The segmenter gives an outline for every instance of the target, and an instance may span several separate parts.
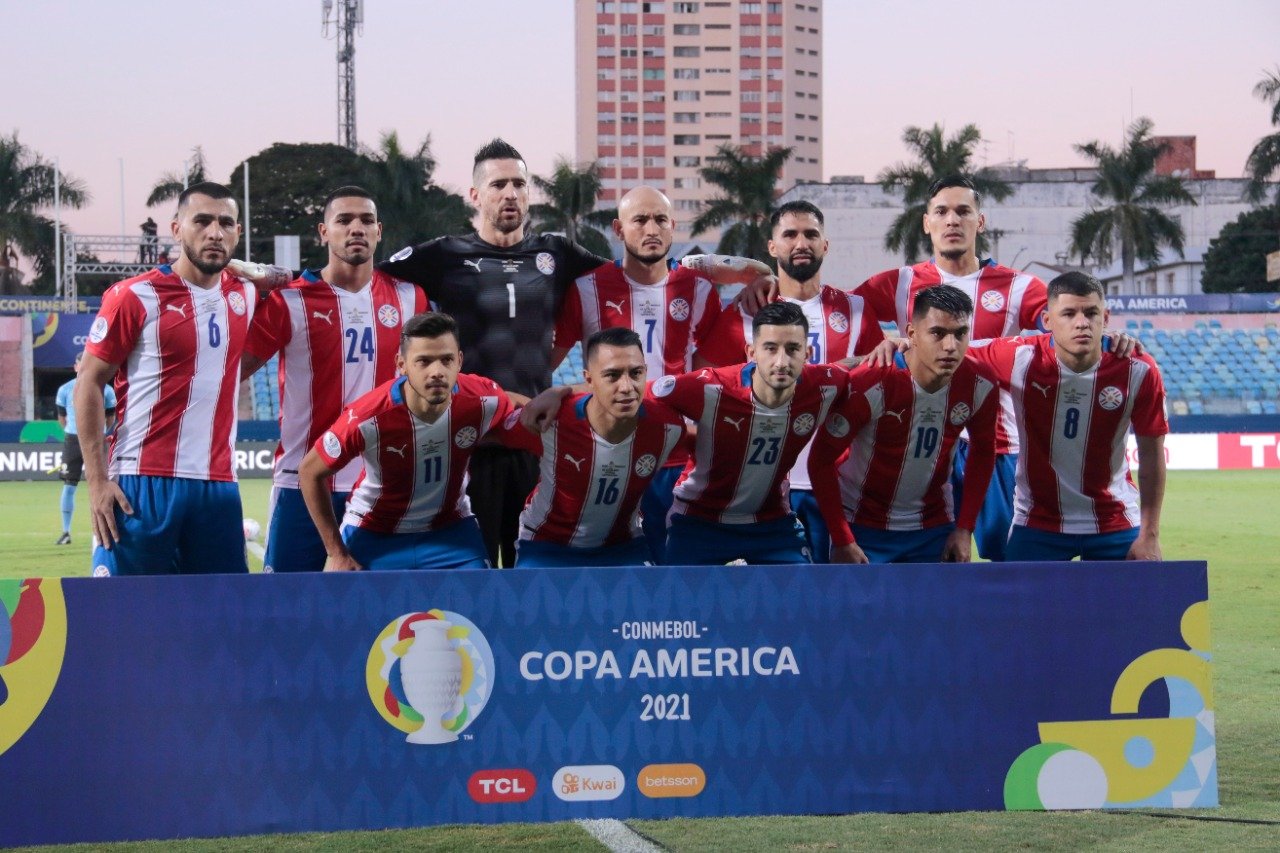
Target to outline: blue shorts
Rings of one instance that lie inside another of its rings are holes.
[[[673,489],[683,469],[679,464],[661,468],[654,475],[648,487],[642,495],[640,504],[642,529],[644,537],[649,546],[651,562],[656,565],[663,564],[665,557],[667,530],[667,518],[673,502]]]
[[[268,530],[263,572],[295,572],[322,571],[327,557],[323,543],[307,509],[300,489],[274,486],[272,496],[272,509]],[[332,493],[332,504],[336,519],[340,520],[343,516],[349,492]]]
[[[871,563],[936,563],[940,561],[947,540],[956,527],[949,523],[921,530],[887,530],[851,524],[850,527],[858,545]]]
[[[1008,559],[1005,552],[1014,514],[1013,504],[1018,454],[997,454],[991,480],[977,519],[974,537],[979,554],[982,558],[992,561],[1003,561]],[[951,478],[955,508],[958,513],[963,496],[964,469],[966,464],[969,442],[962,440],[957,442],[954,465]]]
[[[804,528],[807,544],[814,563],[829,563],[831,543],[829,532],[812,491],[792,489],[790,493],[791,507]]]
[[[1110,533],[1084,534],[1070,534],[1040,530],[1015,524],[1011,532],[1006,550],[1006,560],[1013,562],[1054,561],[1068,561],[1078,557],[1083,560],[1122,561],[1126,559],[1129,549],[1140,533],[1138,527]]]
[[[243,519],[239,489],[237,483],[141,475],[122,475],[117,483],[134,509],[133,515],[125,515],[117,506],[115,514],[119,539],[111,549],[95,545],[92,564],[94,575],[133,575],[247,573]]]
[[[741,558],[750,564],[805,564],[811,561],[803,529],[793,514],[773,521],[739,524],[726,524],[708,521],[673,512],[670,518],[667,546],[668,563],[672,565],[722,565]]]
[[[517,557],[515,568],[582,567],[609,567],[651,565],[649,545],[643,536],[615,545],[590,548],[576,548],[543,541],[521,540],[517,542]]]
[[[481,569],[490,567],[485,546],[477,520],[472,515],[441,529],[415,533],[380,533],[348,525],[342,527],[342,538],[355,559],[367,570],[466,569]]]

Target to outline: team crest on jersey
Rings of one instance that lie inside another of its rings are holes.
[[[536,256],[535,265],[539,272],[545,275],[550,275],[554,273],[556,264],[552,254],[545,252],[541,252]]]
[[[953,426],[960,426],[967,422],[971,414],[971,409],[969,405],[963,402],[959,402],[952,407],[948,418]]]
[[[1002,293],[995,291],[987,291],[981,296],[980,303],[984,309],[993,312],[998,312],[1003,310],[1005,306],[1005,299]]]
[[[792,424],[792,429],[795,434],[801,436],[805,436],[809,434],[813,431],[815,424],[815,419],[813,415],[809,413],[804,413],[795,418]]]
[[[100,343],[106,336],[109,326],[108,321],[103,317],[99,316],[93,323],[90,330],[89,339],[92,343]]]
[[[1123,404],[1124,400],[1124,394],[1117,386],[1107,386],[1099,392],[1097,400],[1099,406],[1105,410],[1110,411],[1115,410]]]
[[[841,334],[845,333],[849,327],[849,319],[844,313],[837,311],[833,311],[829,316],[827,320],[828,326],[836,333]]]
[[[92,576],[95,577],[109,577],[110,573],[109,568],[103,564],[99,564],[93,569]]]
[[[477,431],[474,427],[466,426],[458,431],[454,437],[454,442],[456,446],[463,449],[471,447],[476,441],[478,437]]]
[[[331,457],[339,457],[341,450],[341,444],[339,439],[333,431],[326,431],[322,439],[322,445],[326,453]]]
[[[405,260],[413,254],[413,246],[406,246],[392,255],[389,259],[389,261],[394,262]]]
[[[850,423],[845,417],[839,414],[832,414],[826,423],[826,430],[832,436],[836,438],[842,438],[849,434],[850,428]]]
[[[657,460],[654,454],[647,453],[638,458],[634,466],[634,471],[637,476],[643,478],[650,476],[656,467]]]
[[[400,312],[394,305],[388,304],[381,305],[377,312],[377,319],[384,327],[393,328],[399,324],[400,320]]]
[[[674,390],[676,383],[676,378],[673,376],[664,376],[653,383],[652,392],[656,397],[664,397],[670,394]]]
[[[669,304],[668,312],[672,319],[678,322],[682,322],[688,319],[691,311],[690,305],[688,301],[682,298],[677,298]]]
[[[227,301],[230,308],[236,315],[241,316],[245,314],[247,308],[245,298],[238,292],[231,292],[227,297]]]
[[[519,410],[514,410],[504,419],[504,428],[508,430],[514,429],[518,422],[520,415]]]

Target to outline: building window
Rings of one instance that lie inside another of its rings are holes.
[[[646,68],[643,72],[643,78],[647,80],[663,80],[665,75],[664,69],[659,68],[655,69],[651,68]]]
[[[728,68],[706,68],[705,73],[709,76],[717,76],[728,75],[732,73],[732,70]]]
[[[635,80],[638,76],[638,72],[636,68],[624,68],[620,70],[620,79],[625,80]]]
[[[678,123],[687,124],[700,122],[700,115],[695,112],[677,112],[673,114],[673,122]]]
[[[706,53],[718,53],[722,52],[727,53],[732,51],[732,47],[726,46],[710,46],[706,47]]]
[[[597,118],[598,121],[602,123],[612,123],[616,121],[616,113],[612,112],[599,112]]]
[[[762,3],[749,3],[745,2],[740,5],[740,14],[744,15],[753,14],[757,15],[761,13],[762,9]]]
[[[664,102],[665,96],[662,91],[649,91],[644,93],[644,99],[646,102],[655,103]]]
[[[617,139],[614,134],[600,134],[597,138],[597,142],[599,146],[612,146],[616,144]]]
[[[673,56],[678,57],[698,57],[701,55],[699,46],[677,46],[673,48]]]
[[[692,68],[678,68],[673,70],[673,79],[699,79],[700,73],[698,69]]]
[[[597,58],[613,58],[616,54],[615,49],[611,47],[599,47],[597,50]]]
[[[726,97],[731,95],[731,91],[727,90],[707,90],[704,94],[708,97]]]
[[[597,80],[612,80],[616,79],[616,74],[614,68],[599,68],[597,71]]]
[[[744,25],[740,27],[740,35],[745,36],[759,36],[761,33],[761,28],[757,25]]]
[[[689,168],[700,167],[701,163],[701,158],[697,156],[680,155],[673,158],[673,166],[684,168]]]
[[[643,50],[643,56],[651,58],[659,58],[665,56],[665,49],[661,47],[645,47]]]
[[[707,134],[705,138],[709,141],[727,141],[731,139],[731,136],[727,134]]]
[[[702,206],[702,201],[695,199],[676,199],[673,203],[677,210],[692,211],[696,211],[700,210]]]
[[[673,179],[673,187],[677,189],[696,189],[701,187],[701,179],[697,177],[677,177]]]
[[[676,14],[696,14],[699,10],[699,3],[695,2],[674,2],[672,11]]]
[[[705,117],[709,119],[728,118],[732,118],[733,113],[726,111],[714,111],[705,113]]]
[[[636,48],[622,48],[620,51],[620,56],[624,58],[635,58],[638,54]]]
[[[610,24],[597,25],[597,35],[602,36],[611,36],[615,34],[616,28]]]
[[[695,146],[700,144],[700,136],[696,134],[677,134],[673,136],[673,144],[679,146]]]
[[[699,36],[701,28],[698,24],[675,24],[673,27],[673,34],[679,36]]]
[[[755,103],[761,101],[761,93],[758,91],[745,91],[741,93],[741,101],[745,103]]]
[[[664,161],[662,157],[647,156],[642,159],[644,167],[655,167],[660,168],[664,166]]]
[[[700,92],[696,90],[676,90],[674,93],[674,100],[678,102],[691,102],[700,100]]]
[[[622,24],[620,32],[621,36],[634,36],[637,32],[636,24]]]
[[[656,146],[665,144],[665,137],[661,135],[654,135],[650,134],[643,137],[643,143],[647,146]]]
[[[661,24],[650,24],[642,26],[643,35],[647,37],[660,37],[664,35],[663,28]]]

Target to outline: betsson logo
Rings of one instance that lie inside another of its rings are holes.
[[[553,777],[553,791],[558,798],[564,801],[600,801],[613,800],[620,796],[625,788],[625,777],[620,769],[611,765],[585,765],[561,767]]]
[[[688,763],[684,764],[652,764],[642,768],[637,777],[637,785],[640,792],[648,798],[694,797],[699,795],[705,787],[706,781],[705,773],[699,765]]]
[[[474,772],[468,782],[468,792],[472,799],[479,803],[509,803],[526,801],[534,796],[537,786],[536,779],[530,771],[523,769],[493,769]]]

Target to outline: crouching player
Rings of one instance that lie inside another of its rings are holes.
[[[478,442],[515,409],[507,395],[492,380],[460,373],[462,361],[456,322],[446,314],[427,313],[414,316],[404,325],[397,367],[402,375],[356,400],[307,453],[298,471],[302,494],[328,555],[326,570],[460,568],[485,568],[489,566],[485,547],[466,492],[468,463]],[[327,481],[357,456],[363,457],[365,469],[354,488],[339,531]]]
[[[640,526],[639,507],[643,494],[685,433],[682,419],[660,404],[644,401],[646,362],[639,335],[627,327],[613,327],[596,332],[586,341],[584,375],[590,392],[565,399],[544,433],[537,434],[510,416],[494,434],[505,445],[526,450],[541,456],[539,481],[521,516],[516,567],[641,565],[650,562],[650,553]]]
[[[962,290],[940,284],[918,292],[906,332],[911,346],[888,367],[865,365],[849,373],[849,397],[827,421],[813,442],[808,471],[832,541],[831,562],[864,563],[970,561],[972,531],[995,464],[998,388],[965,359],[974,304]],[[959,513],[955,513],[949,478],[958,438],[967,427],[970,443],[967,482]],[[837,461],[847,449],[849,457],[836,469]]]

